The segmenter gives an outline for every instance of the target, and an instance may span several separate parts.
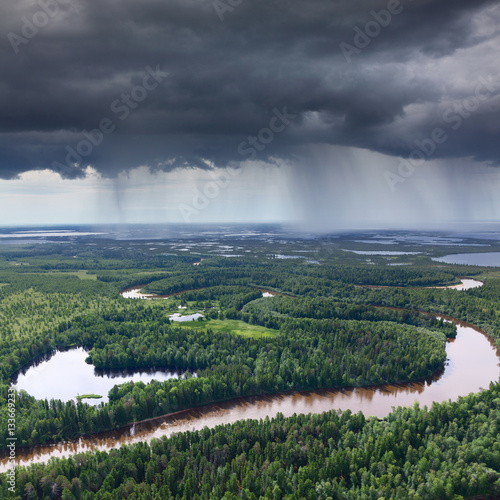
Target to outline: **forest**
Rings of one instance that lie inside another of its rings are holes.
[[[17,408],[17,435],[20,445],[29,445],[73,437],[77,435],[108,430],[132,422],[201,404],[247,395],[345,386],[351,387],[425,378],[443,367],[445,359],[445,334],[440,330],[447,324],[437,321],[417,326],[389,321],[392,315],[379,315],[374,321],[341,319],[334,313],[326,318],[280,316],[279,332],[272,337],[248,338],[211,330],[209,320],[205,332],[171,325],[162,307],[148,307],[142,301],[124,311],[85,314],[60,323],[55,331],[43,339],[40,349],[35,350],[35,344],[20,352],[27,357],[51,348],[53,342],[61,346],[81,345],[91,348],[87,361],[99,369],[170,368],[196,372],[197,376],[148,384],[126,384],[110,394],[110,402],[99,408],[80,402],[37,401],[28,395],[21,393]],[[19,363],[16,351],[3,366],[5,370]],[[8,385],[1,385],[0,397],[6,398]],[[6,444],[7,432],[1,432],[0,437],[2,444]],[[0,421],[6,425],[7,412]]]
[[[451,500],[479,495],[500,495],[500,445],[499,441],[500,411],[500,390],[497,383],[487,390],[447,403],[433,405],[431,409],[417,406],[396,409],[384,420],[366,419],[362,413],[332,411],[317,415],[302,415],[286,418],[241,421],[231,425],[177,434],[172,437],[153,440],[150,444],[140,443],[105,452],[83,453],[64,459],[53,459],[47,465],[35,464],[18,472],[15,498],[110,499],[132,498],[141,499],[322,499],[438,499]],[[2,474],[0,481],[1,498],[9,498],[6,477]]]
[[[249,256],[228,258],[203,253],[203,240],[187,254],[155,254],[92,241],[89,245],[29,245],[0,248],[0,443],[7,445],[9,383],[22,368],[57,351],[83,345],[88,351],[87,363],[102,371],[150,368],[184,371],[183,377],[162,381],[126,383],[111,389],[108,402],[93,406],[82,400],[39,400],[24,391],[16,393],[16,434],[18,447],[57,442],[112,429],[183,409],[239,397],[326,388],[359,387],[426,379],[444,368],[446,340],[457,335],[456,325],[442,316],[451,316],[478,325],[494,338],[500,339],[500,279],[490,269],[438,264],[417,255],[409,266],[389,267],[382,260],[373,266],[336,251],[314,254],[317,261],[276,259],[276,243],[251,243]],[[97,452],[19,469],[15,498],[411,498],[445,498],[500,493],[498,423],[499,397],[496,383],[487,390],[454,402],[435,404],[430,408],[397,408],[384,420],[337,412],[243,422],[104,452]],[[483,279],[484,286],[463,292],[432,287],[455,285],[465,276]],[[133,287],[158,297],[151,300],[132,300],[121,297],[119,291]],[[170,318],[182,307],[182,314],[199,312],[204,316],[194,323],[176,323]],[[0,475],[0,496],[7,498],[6,475]],[[259,326],[257,330],[245,330],[245,325]]]

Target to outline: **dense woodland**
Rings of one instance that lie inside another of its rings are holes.
[[[1,497],[84,499],[236,499],[370,499],[438,499],[451,500],[481,494],[500,494],[500,388],[493,384],[490,389],[452,403],[434,404],[431,409],[415,407],[395,409],[385,420],[367,419],[361,414],[327,412],[322,414],[239,422],[231,425],[178,434],[171,437],[119,448],[111,451],[79,454],[67,459],[56,459],[45,465],[35,464],[18,472],[15,495],[8,492],[5,477],[0,476]]]
[[[359,321],[344,319],[280,316],[279,333],[271,337],[249,338],[213,331],[209,327],[203,332],[170,325],[164,309],[137,301],[133,307],[111,313],[90,313],[60,324],[50,337],[42,339],[47,349],[55,342],[59,345],[83,345],[91,349],[88,360],[98,369],[143,368],[148,367],[178,369],[196,372],[197,376],[148,384],[126,384],[110,394],[110,402],[98,408],[79,402],[38,401],[27,395],[21,396],[17,409],[17,436],[21,446],[73,437],[78,434],[107,430],[135,421],[210,402],[241,396],[304,389],[367,385],[424,378],[443,367],[445,359],[445,336],[438,328],[447,325],[434,320],[437,330],[387,321],[392,315],[379,315],[376,321]],[[6,398],[7,386],[3,384],[1,396]],[[0,435],[3,445],[7,436],[5,432]],[[24,355],[28,356],[33,352],[26,348]]]
[[[360,386],[426,378],[445,366],[445,339],[456,335],[455,325],[427,313],[445,314],[471,322],[500,339],[500,278],[487,278],[482,288],[466,291],[424,288],[458,283],[460,276],[484,275],[487,269],[437,265],[418,257],[412,266],[392,267],[357,263],[333,252],[317,264],[268,258],[260,247],[248,258],[180,255],[155,255],[92,243],[92,247],[38,245],[8,248],[0,252],[0,443],[6,445],[8,383],[20,368],[59,349],[80,345],[90,350],[87,362],[102,370],[151,367],[184,370],[182,378],[116,386],[109,392],[109,402],[95,407],[81,401],[37,400],[21,390],[16,408],[18,447],[56,441],[105,430],[193,406],[242,396],[305,389]],[[141,444],[110,452],[85,455],[18,472],[18,498],[446,498],[496,492],[499,487],[498,386],[493,384],[489,390],[453,403],[435,404],[431,410],[415,408],[395,411],[384,421],[336,412],[260,422],[240,422],[231,426],[181,435],[147,445]],[[174,324],[168,317],[181,305],[206,316],[191,326]],[[120,289],[141,285],[146,292],[169,297],[150,301],[128,300],[119,296]],[[260,326],[260,334],[244,336],[223,326],[228,321]],[[262,298],[262,290],[271,291],[275,296]],[[0,475],[0,488],[5,488],[5,478]]]

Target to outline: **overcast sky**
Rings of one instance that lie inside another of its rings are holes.
[[[8,0],[0,5],[0,224],[35,224],[108,222],[297,221],[319,228],[387,226],[454,220],[499,220],[500,216],[500,79],[498,67],[500,43],[500,2],[479,0],[330,0],[99,0]]]

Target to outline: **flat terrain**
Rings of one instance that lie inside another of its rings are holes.
[[[252,325],[239,320],[228,320],[230,319],[220,320],[208,320],[174,323],[180,326],[197,330],[207,330],[209,329],[218,332],[229,333],[245,337],[255,338],[268,337],[272,337],[279,334],[278,330],[269,329],[258,325]]]
[[[396,382],[403,384],[438,376],[446,365],[446,339],[457,336],[456,325],[435,319],[443,313],[479,326],[496,340],[500,339],[500,270],[493,268],[436,263],[431,258],[459,252],[500,251],[500,241],[428,233],[390,232],[326,235],[289,235],[278,227],[220,227],[210,228],[172,227],[169,239],[158,239],[155,227],[144,239],[121,240],[113,235],[0,246],[0,401],[7,401],[12,376],[45,355],[74,346],[85,347],[86,362],[99,370],[141,373],[151,369],[181,373],[174,378],[113,385],[106,400],[93,406],[84,401],[100,392],[87,389],[79,401],[43,401],[21,392],[16,401],[16,437],[19,448],[68,441],[185,409],[255,395],[275,397],[284,392],[344,388],[357,389]],[[17,497],[94,498],[124,498],[133,494],[137,498],[291,498],[453,498],[481,493],[497,494],[500,482],[500,446],[495,424],[499,418],[498,383],[458,403],[442,402],[431,409],[412,408],[396,410],[383,420],[366,420],[362,414],[303,416],[258,423],[241,422],[214,433],[208,429],[152,444],[150,449],[137,446],[116,454],[88,454],[73,472],[55,460],[35,473],[20,473]],[[154,300],[125,299],[119,291],[140,286],[170,298]],[[458,282],[463,276],[484,281],[484,286],[466,291],[438,288]],[[9,412],[4,403],[0,407],[0,444],[7,445]],[[187,315],[199,312],[205,317],[202,321],[167,322],[172,313]],[[0,475],[0,497],[7,497],[5,477]],[[271,290],[274,296],[263,298],[261,290]],[[122,464],[113,462],[117,456],[127,457]]]

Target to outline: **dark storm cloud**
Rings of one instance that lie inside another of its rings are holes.
[[[222,166],[247,159],[237,148],[247,137],[268,126],[276,111],[297,116],[261,154],[286,157],[299,153],[301,145],[321,143],[360,147],[395,155],[407,155],[414,147],[414,142],[446,123],[449,139],[435,152],[435,156],[467,156],[498,163],[500,153],[498,137],[499,121],[495,69],[475,53],[473,66],[467,52],[489,42],[489,51],[498,50],[496,26],[484,31],[476,17],[496,4],[490,1],[395,0],[355,1],[244,0],[233,8],[229,1],[176,0],[101,0],[31,0],[23,2],[10,1],[0,7],[1,48],[0,107],[0,177],[9,178],[29,169],[51,167],[57,161],[64,176],[79,176],[80,169],[66,167],[76,159],[71,153],[80,145],[82,165],[91,164],[107,176],[142,164],[165,169],[187,165],[205,166],[204,159]],[[453,106],[470,96],[480,76],[492,75],[486,96],[456,129]],[[395,12],[377,36],[356,42],[355,35],[375,19],[372,11],[389,10]],[[94,134],[91,151],[80,144],[88,139],[83,133],[106,123],[101,136]],[[440,60],[455,61],[452,71],[439,69]],[[433,62],[437,65],[433,72],[427,68]]]

